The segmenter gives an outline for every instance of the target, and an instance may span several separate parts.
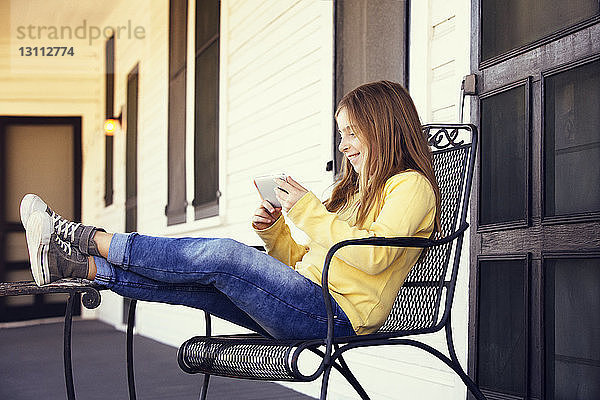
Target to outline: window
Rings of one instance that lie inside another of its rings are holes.
[[[105,45],[105,119],[113,118],[114,114],[114,76],[115,40],[113,34],[107,41]],[[105,135],[105,206],[110,206],[113,202],[113,136],[109,135]]]
[[[195,219],[218,215],[219,182],[218,131],[219,87],[219,46],[220,12],[218,0],[196,1],[195,63],[195,119],[194,142],[194,199]]]
[[[186,84],[187,16],[187,0],[170,0],[169,17],[169,77],[168,130],[168,203],[166,207],[167,224],[171,225],[185,222],[187,205],[186,196],[185,140],[186,96],[185,88]]]

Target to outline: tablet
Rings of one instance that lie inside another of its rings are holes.
[[[286,179],[286,175],[282,173],[278,174],[261,176],[254,178],[254,183],[262,199],[267,201],[276,208],[281,208],[281,205],[277,199],[274,191],[277,186],[274,180],[275,178]]]

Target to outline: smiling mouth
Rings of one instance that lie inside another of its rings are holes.
[[[357,154],[347,155],[347,157],[350,161],[354,159],[359,156],[360,153],[355,153]]]

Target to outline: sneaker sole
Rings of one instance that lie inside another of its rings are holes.
[[[47,209],[47,204],[38,196],[34,194],[26,194],[23,198],[20,204],[20,215],[23,227],[26,228],[29,217],[34,211],[41,211],[45,212]]]
[[[42,260],[47,260],[47,253],[52,231],[52,225],[49,217],[45,212],[35,211],[29,216],[27,221],[26,236],[30,260],[31,270],[34,280],[39,287],[50,283],[50,273],[47,264]]]

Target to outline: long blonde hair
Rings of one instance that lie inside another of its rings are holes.
[[[346,110],[353,131],[361,142],[367,145],[368,150],[360,174],[354,171],[348,159],[343,160],[342,179],[335,185],[331,197],[324,203],[329,212],[337,212],[351,206],[354,195],[358,193],[357,225],[363,225],[371,209],[379,205],[386,181],[395,174],[410,169],[420,172],[428,179],[434,189],[436,200],[436,213],[434,231],[441,231],[440,215],[441,209],[440,191],[433,171],[431,151],[422,130],[417,111],[409,94],[400,84],[388,81],[378,81],[360,86],[345,95],[339,103],[335,114],[336,118],[342,109]]]

